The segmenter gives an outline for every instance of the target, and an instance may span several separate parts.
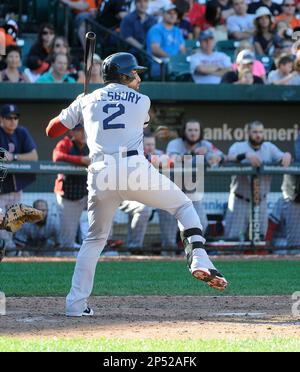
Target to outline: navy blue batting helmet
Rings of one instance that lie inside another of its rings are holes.
[[[147,70],[147,68],[143,66],[139,66],[137,60],[133,55],[129,53],[121,52],[122,53],[117,53],[110,56],[106,58],[103,62],[103,75],[104,83],[116,82],[120,82],[120,75],[124,75],[130,78],[134,78],[133,72],[134,70],[139,73],[139,72],[143,72]]]

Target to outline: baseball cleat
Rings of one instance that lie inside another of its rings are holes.
[[[83,311],[82,316],[92,316],[94,315],[94,311],[90,308],[88,307]]]
[[[198,268],[194,270],[190,270],[193,276],[194,277],[199,280],[206,282],[209,286],[213,288],[221,291],[225,290],[228,284],[227,280],[223,277],[221,273],[214,269]]]
[[[197,279],[206,282],[209,286],[213,288],[221,291],[225,290],[228,284],[227,280],[223,276],[214,266],[209,257],[204,249],[195,249],[192,251],[192,255],[190,255],[191,264],[189,265],[189,269],[192,275]]]

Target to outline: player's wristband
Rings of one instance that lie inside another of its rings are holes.
[[[246,159],[246,153],[241,153],[243,154],[240,154],[236,157],[237,161],[241,162],[242,161]]]
[[[18,156],[19,155],[15,154],[13,156],[13,161],[18,161]]]

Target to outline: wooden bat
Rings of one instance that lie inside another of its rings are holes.
[[[85,96],[88,92],[88,88],[91,75],[91,72],[93,64],[93,57],[95,52],[96,38],[96,34],[93,32],[88,32],[85,37],[84,61],[85,65],[85,69],[84,74],[85,72],[84,87],[84,94]]]

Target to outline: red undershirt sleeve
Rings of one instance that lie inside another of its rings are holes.
[[[48,137],[55,138],[59,137],[63,135],[70,130],[64,126],[60,120],[59,117],[54,117],[49,123],[46,129],[46,134]]]

